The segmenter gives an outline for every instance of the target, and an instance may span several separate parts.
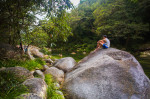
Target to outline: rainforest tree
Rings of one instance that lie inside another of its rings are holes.
[[[69,0],[1,0],[0,3],[0,37],[0,41],[3,42],[11,44],[17,44],[22,42],[21,34],[23,33],[27,33],[31,31],[32,30],[32,26],[34,26],[36,22],[36,18],[35,15],[39,13],[45,12],[49,16],[53,15],[58,16],[61,14],[64,9],[69,8],[72,6]]]
[[[96,48],[96,40],[101,39],[102,35],[107,34],[111,41],[111,45],[114,47],[121,48],[132,51],[137,50],[143,45],[148,43],[150,42],[149,37],[150,24],[149,20],[149,16],[148,12],[150,8],[150,0],[99,0],[81,0],[81,1],[78,7],[71,12],[70,17],[72,19],[70,23],[71,25],[74,36],[69,38],[70,39],[69,43],[72,42],[79,45],[79,43],[82,45],[86,43],[87,43],[87,45],[93,44],[91,43],[91,39],[94,45],[94,43]],[[74,42],[77,40],[77,43]],[[93,50],[94,48],[94,46],[93,45]]]

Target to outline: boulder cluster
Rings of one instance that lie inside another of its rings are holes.
[[[46,99],[47,93],[47,85],[45,81],[44,81],[46,73],[47,75],[52,75],[54,79],[55,79],[57,83],[55,85],[60,88],[60,87],[63,83],[64,82],[64,78],[65,72],[69,70],[74,67],[76,63],[74,59],[70,57],[66,57],[58,60],[53,63],[51,63],[52,65],[50,66],[44,65],[42,70],[40,70],[30,71],[22,67],[16,66],[17,67],[12,67],[4,68],[6,67],[0,68],[0,73],[5,72],[6,74],[9,73],[13,75],[13,77],[17,78],[22,81],[22,85],[26,86],[29,90],[29,93],[25,94],[23,94],[17,97],[17,99]],[[57,93],[63,96],[64,97],[62,92],[58,90]],[[65,64],[66,66],[63,69],[63,67]]]
[[[54,84],[58,87],[62,86],[65,91],[66,96],[64,97],[67,99],[150,99],[150,80],[145,74],[141,66],[134,56],[127,52],[112,48],[107,48],[109,49],[100,49],[96,51],[92,52],[87,56],[77,63],[76,62],[72,57],[68,57],[62,58],[58,60],[44,59],[47,63],[52,64],[50,65],[44,65],[42,70],[29,71],[26,69],[22,67],[14,67],[2,68],[1,67],[0,72],[5,71],[10,73],[14,73],[15,77],[22,78],[23,76],[23,80],[24,80],[22,84],[28,87],[30,93],[19,95],[18,99],[21,99],[19,97],[23,97],[23,99],[46,99],[46,95],[47,85],[44,80],[45,79],[45,75],[52,75],[53,77],[58,83]],[[31,48],[29,54],[31,55],[30,58],[34,60],[33,56],[35,55],[42,58],[47,57],[41,53],[38,49]],[[60,91],[56,92],[63,95],[64,94]]]

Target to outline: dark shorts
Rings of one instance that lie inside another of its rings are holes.
[[[103,43],[103,48],[106,49],[108,48],[105,43],[104,45]]]

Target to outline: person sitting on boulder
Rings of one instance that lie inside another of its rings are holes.
[[[106,49],[110,47],[110,41],[105,34],[103,37],[103,40],[99,40],[97,43],[97,47],[96,50],[100,48],[102,48]]]
[[[106,42],[104,46],[103,47],[103,48],[107,47],[108,49],[110,46],[110,41],[107,37],[107,35],[104,35],[103,38],[104,40],[105,38]]]

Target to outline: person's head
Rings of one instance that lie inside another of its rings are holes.
[[[103,35],[103,39],[107,38],[107,35]]]

